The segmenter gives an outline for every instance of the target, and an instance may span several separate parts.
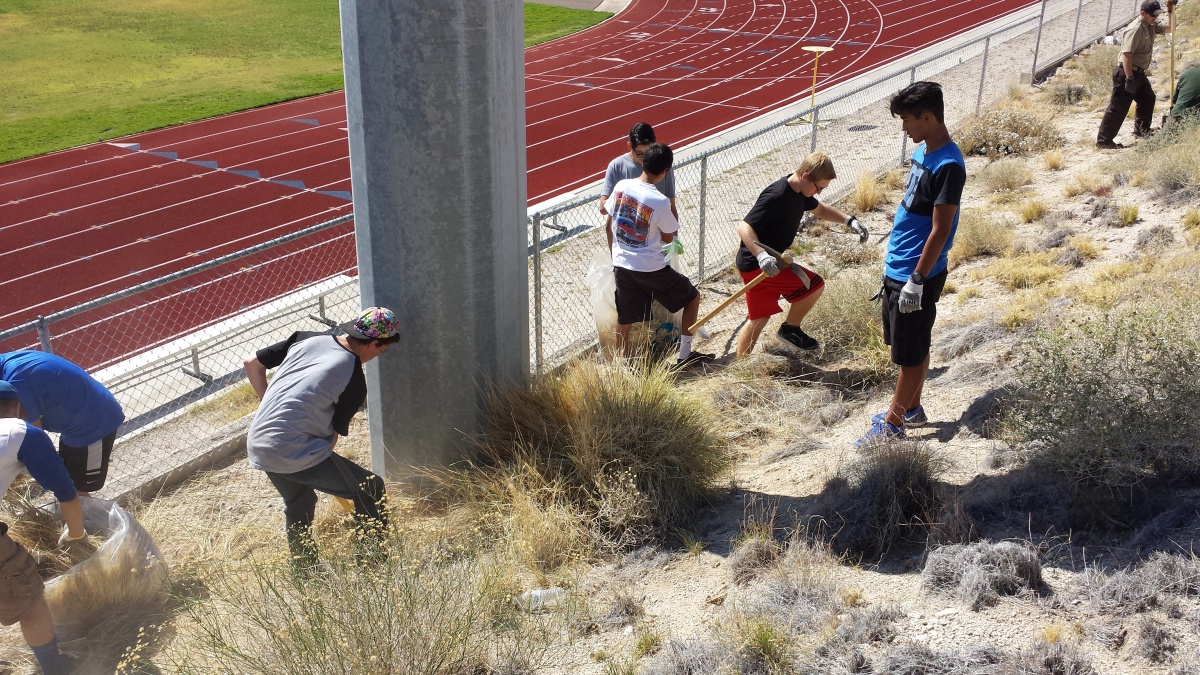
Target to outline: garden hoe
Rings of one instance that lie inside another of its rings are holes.
[[[697,329],[709,321],[752,288],[769,277],[764,271],[757,276],[707,314],[701,318],[689,328],[690,332],[695,333]],[[808,276],[800,265],[794,262],[790,254],[781,253],[755,240],[754,244],[758,246],[777,259],[781,266],[791,266],[794,272],[804,285],[806,289],[810,287],[810,281]]]

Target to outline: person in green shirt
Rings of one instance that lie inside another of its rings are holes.
[[[1186,115],[1200,115],[1200,62],[1192,62],[1179,75],[1172,100],[1171,116],[1175,121],[1179,121]]]

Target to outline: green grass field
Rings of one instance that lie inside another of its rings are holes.
[[[61,0],[3,0],[0,6],[0,153],[2,162],[299,97],[343,88],[337,0]],[[526,46],[576,32],[607,18],[607,14],[526,4]]]

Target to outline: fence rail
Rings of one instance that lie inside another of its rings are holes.
[[[255,402],[244,383],[241,362],[246,346],[267,344],[297,330],[323,328],[352,315],[359,307],[352,216],[343,216],[0,332],[0,350],[35,348],[60,354],[85,366],[119,398],[128,418],[120,431],[107,495],[121,495],[192,466],[252,410]],[[794,169],[800,157],[821,146],[834,157],[841,179],[823,197],[835,201],[849,192],[854,178],[864,172],[878,174],[905,161],[910,148],[886,109],[889,95],[917,79],[937,79],[947,95],[946,122],[953,128],[987,104],[1005,96],[1012,85],[1037,75],[1134,18],[1139,3],[1132,0],[1043,0],[1035,15],[1006,24],[952,48],[918,60],[775,121],[744,130],[734,137],[681,158],[674,168],[685,249],[683,268],[694,281],[709,279],[729,267],[737,242],[735,228],[765,185]],[[602,218],[597,209],[598,188],[528,215],[532,369],[538,372],[561,363],[595,343],[595,330],[585,275],[595,253],[606,257]]]

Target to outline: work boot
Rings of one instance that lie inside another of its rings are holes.
[[[807,334],[799,327],[789,325],[785,323],[781,325],[777,334],[779,338],[802,350],[814,350],[819,348],[821,343]]]
[[[1096,148],[1103,149],[1122,149],[1125,147],[1123,144],[1111,141],[1097,141]]]
[[[702,368],[714,362],[716,359],[715,355],[696,351],[692,351],[688,357],[684,359],[679,359],[676,361],[675,368],[680,369],[685,369]]]

